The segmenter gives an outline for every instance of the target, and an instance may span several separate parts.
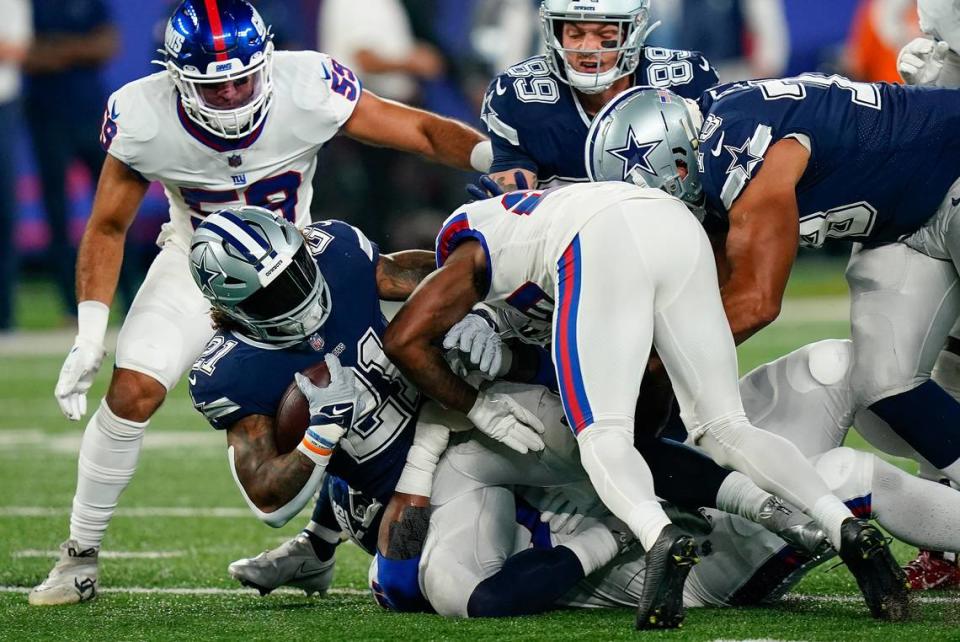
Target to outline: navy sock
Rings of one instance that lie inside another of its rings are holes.
[[[325,481],[320,490],[311,518],[312,522],[334,533],[339,533],[341,529],[332,510],[327,482]],[[322,561],[328,560],[334,553],[339,542],[329,542],[313,532],[307,527],[302,532],[306,534],[318,558]]]
[[[868,408],[889,424],[892,429],[922,456],[939,469],[945,468],[960,459],[960,404],[931,379],[916,388],[875,402]]]
[[[653,476],[656,494],[665,500],[678,506],[692,509],[716,507],[716,497],[722,483],[732,471],[723,468],[705,455],[683,444],[669,439],[660,438],[637,443],[637,448],[643,456],[650,468]]]
[[[550,549],[527,549],[508,558],[499,572],[478,584],[469,598],[467,610],[469,617],[502,617],[534,614],[543,612],[553,607],[558,599],[574,587],[584,576],[583,569],[575,554],[563,545]]]

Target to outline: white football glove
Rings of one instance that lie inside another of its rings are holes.
[[[295,381],[308,402],[311,426],[333,424],[338,425],[347,431],[358,419],[363,417],[375,407],[376,401],[371,391],[356,378],[352,369],[343,367],[335,354],[327,353],[324,358],[330,374],[330,384],[324,388],[317,387],[305,376],[299,373],[295,373]]]
[[[486,378],[493,379],[502,375],[501,368],[504,361],[504,353],[502,341],[492,322],[486,314],[474,311],[469,313],[449,330],[446,334],[443,341],[443,348],[447,350],[457,349],[462,353],[469,355],[470,366],[481,371]]]
[[[467,417],[481,432],[522,454],[531,451],[541,451],[546,446],[540,436],[545,429],[541,421],[533,414],[506,394],[498,393],[489,393],[481,391]]]
[[[588,486],[590,492],[582,492],[573,485],[546,488],[540,522],[549,523],[551,532],[555,533],[572,534],[586,517],[599,503],[599,499],[593,491],[592,486]]]
[[[73,421],[79,421],[86,412],[87,408],[86,394],[90,388],[101,365],[106,352],[103,343],[89,340],[78,335],[62,366],[55,389],[55,396],[62,412],[69,419]]]
[[[946,56],[949,50],[949,45],[945,42],[921,37],[913,40],[903,47],[899,53],[897,61],[898,72],[906,84],[921,86],[934,86],[940,78]]]

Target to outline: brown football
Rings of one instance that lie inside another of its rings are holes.
[[[307,401],[293,380],[284,393],[279,403],[275,419],[275,441],[278,453],[285,454],[295,449],[302,439],[309,422],[309,411]],[[323,388],[328,386],[330,382],[329,370],[324,361],[320,362],[307,368],[301,372],[311,380],[314,385]]]

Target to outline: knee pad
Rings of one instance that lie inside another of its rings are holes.
[[[817,459],[815,467],[834,495],[841,499],[859,517],[869,517],[871,512],[870,505],[872,490],[873,466],[873,455],[846,447],[829,450]]]
[[[847,376],[852,360],[852,342],[848,340],[824,340],[812,344],[807,347],[807,364],[810,376],[818,383],[824,386],[832,386],[840,383]]]

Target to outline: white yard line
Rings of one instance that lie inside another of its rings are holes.
[[[249,509],[229,507],[210,507],[206,508],[190,507],[131,507],[129,508],[119,508],[114,515],[118,517],[179,517],[192,518],[197,517],[220,518],[249,518],[253,516]],[[53,517],[68,516],[71,510],[69,506],[52,508],[46,507],[14,506],[0,506],[0,517]]]
[[[193,595],[221,595],[258,596],[252,589],[241,588],[181,587],[105,587],[97,590],[102,593],[128,594]],[[784,598],[783,602],[858,604],[862,602],[862,597],[855,595],[815,595],[791,594]],[[913,596],[913,601],[922,604],[960,604],[960,594],[933,595]],[[327,594],[356,596],[369,594],[368,590],[349,588],[331,588]],[[32,589],[28,587],[0,585],[0,593],[27,593]],[[302,590],[289,588],[279,588],[273,594],[283,594],[304,595]]]
[[[15,448],[29,448],[59,453],[67,453],[74,457],[78,453],[83,431],[48,431],[32,428],[24,429],[0,430],[0,450],[10,451]],[[173,450],[182,449],[196,452],[198,449],[225,452],[226,442],[223,434],[211,429],[200,429],[189,431],[146,431],[143,447],[149,450]],[[200,415],[195,415],[200,420]]]
[[[247,588],[181,587],[107,587],[98,589],[98,593],[115,594],[145,594],[201,596],[206,595],[244,596],[259,597],[257,591]],[[368,590],[348,588],[331,588],[326,593],[333,595],[340,595],[361,596],[370,594]],[[0,593],[28,593],[31,589],[30,587],[10,586],[0,586]],[[279,588],[270,594],[305,595],[304,591],[291,588]]]
[[[164,559],[184,556],[184,551],[102,551],[98,557],[109,559]],[[58,550],[26,549],[14,552],[10,555],[15,558],[59,558],[62,552]]]

